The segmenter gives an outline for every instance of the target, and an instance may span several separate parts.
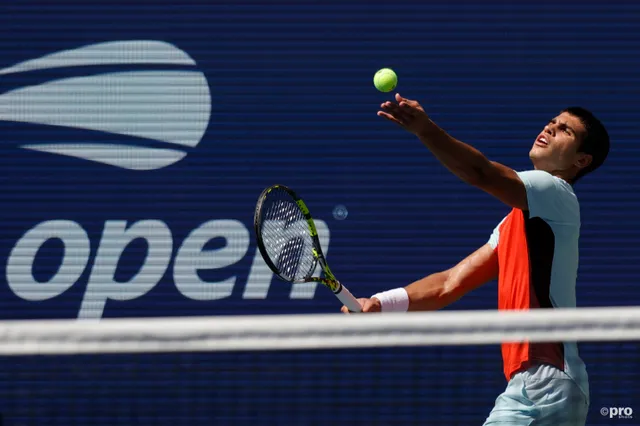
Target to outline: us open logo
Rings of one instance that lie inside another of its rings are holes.
[[[633,419],[633,409],[630,407],[602,407],[600,411],[601,415],[607,417],[611,418],[626,419]]]
[[[37,71],[70,68],[85,75],[59,78],[35,85],[19,87],[0,95],[0,120],[95,131],[122,137],[122,141],[72,143],[37,141],[19,146],[25,149],[73,157],[131,170],[151,170],[163,168],[184,158],[190,148],[196,147],[204,135],[209,123],[211,111],[211,98],[208,84],[204,74],[196,69],[196,62],[185,52],[171,44],[160,41],[130,40],[93,44],[75,49],[62,51],[20,63],[0,71],[0,76],[30,73]],[[95,73],[90,67],[118,68],[116,72]],[[126,65],[133,69],[125,72]]]

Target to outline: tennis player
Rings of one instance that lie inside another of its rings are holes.
[[[517,172],[504,165],[491,161],[479,151],[449,135],[431,120],[417,101],[404,98],[397,94],[394,102],[384,102],[378,115],[397,124],[418,137],[445,167],[465,182],[489,193],[512,208],[511,212],[496,226],[487,243],[450,269],[430,275],[405,287],[390,290],[359,300],[365,312],[419,311],[440,309],[487,282],[498,278],[498,310],[522,310],[546,308],[576,308],[575,288],[579,254],[580,210],[572,185],[585,175],[597,169],[606,160],[610,144],[607,130],[591,112],[579,107],[567,108],[545,125],[529,152],[534,170]],[[587,373],[575,342],[552,343],[506,343],[501,345],[504,373],[508,382],[506,389],[497,400],[484,425],[585,425],[589,405],[589,389]]]

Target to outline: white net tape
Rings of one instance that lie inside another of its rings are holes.
[[[99,321],[64,320],[0,322],[0,355],[160,352],[303,349],[443,345],[498,344],[504,342],[531,341],[601,341],[640,340],[640,307],[620,308],[543,309],[528,311],[450,311],[395,314],[344,315],[340,314],[215,317],[128,319],[107,319]]]

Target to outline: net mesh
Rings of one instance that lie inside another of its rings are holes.
[[[281,276],[288,281],[298,281],[307,278],[313,271],[316,265],[316,260],[312,253],[313,243],[306,221],[302,212],[295,201],[288,192],[280,188],[273,188],[262,202],[260,234],[268,256],[279,271]]]
[[[5,362],[0,387],[5,425],[192,425],[196,424],[321,425],[347,424],[365,425],[428,424],[471,425],[483,423],[506,384],[502,369],[499,341],[506,338],[510,341],[577,341],[590,375],[591,405],[587,424],[637,424],[639,418],[602,415],[601,410],[615,408],[640,410],[640,308],[613,308],[519,313],[478,312],[451,312],[392,315],[326,315],[110,320],[95,322],[57,321],[0,322],[0,359]]]

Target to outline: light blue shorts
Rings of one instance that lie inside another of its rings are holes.
[[[551,426],[585,426],[589,404],[588,399],[575,382],[562,371],[552,366],[543,364],[515,374],[509,382],[505,391],[496,399],[495,404],[484,425]]]

